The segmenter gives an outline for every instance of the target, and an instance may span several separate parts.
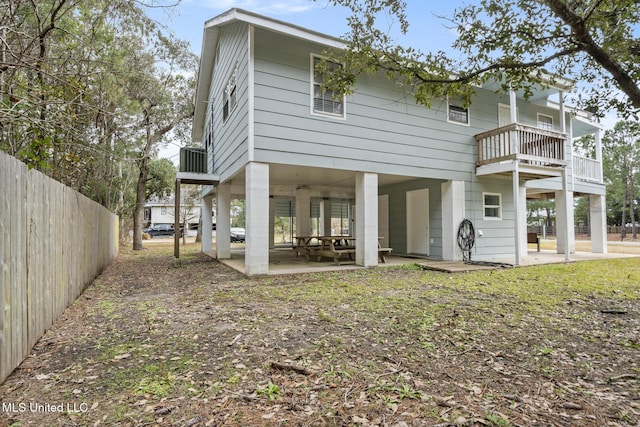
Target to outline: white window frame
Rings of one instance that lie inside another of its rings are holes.
[[[311,115],[335,119],[342,120],[346,120],[346,96],[342,94],[342,114],[338,114],[317,110],[315,108],[315,92],[316,86],[320,86],[321,82],[316,82],[315,63],[316,59],[320,60],[327,59],[326,57],[311,53],[310,58],[310,111]],[[343,67],[343,64],[337,64]]]
[[[238,67],[236,63],[233,71],[228,79],[223,91],[223,122],[226,123],[231,116],[233,112],[236,108],[238,103],[237,96],[238,98],[237,87],[237,75]],[[225,113],[225,108],[226,110],[226,116]]]
[[[554,126],[553,116],[541,113],[537,113],[537,127],[541,129],[550,130],[552,131],[555,130],[555,124]],[[546,118],[550,120],[550,123],[545,122],[541,122],[540,119],[542,117]],[[548,126],[550,125],[551,127]]]
[[[470,109],[467,107],[462,107],[460,102],[454,102],[447,97],[447,112],[446,110],[447,118],[447,122],[459,125],[470,126]],[[466,123],[458,120],[451,120],[451,109],[452,107],[466,112]]]
[[[483,203],[483,220],[502,220],[502,197],[501,193],[496,193],[484,192],[482,193]],[[486,196],[498,196],[498,205],[488,205],[486,202]],[[494,209],[498,208],[498,216],[486,216],[486,208]]]
[[[510,109],[511,108],[509,104],[499,103],[498,106],[498,127],[502,127],[511,124]],[[508,116],[508,122],[506,123],[502,123],[500,119],[501,115],[501,109],[502,111],[506,111],[509,113]],[[520,122],[519,121],[519,107],[516,107],[516,123]]]

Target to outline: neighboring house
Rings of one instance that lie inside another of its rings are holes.
[[[164,198],[153,197],[145,203],[144,210],[145,227],[148,227],[161,224],[175,224],[175,198],[172,194],[171,196]],[[186,217],[189,224],[189,229],[197,228],[200,219],[201,205],[201,200],[198,199],[185,203],[184,198],[180,210],[180,215],[181,221]],[[213,212],[211,216],[215,216]],[[215,225],[215,218],[213,222]]]
[[[454,99],[444,99],[429,108],[416,104],[409,89],[380,76],[359,78],[354,95],[336,98],[320,90],[321,77],[313,68],[326,48],[344,48],[343,40],[235,8],[205,23],[192,138],[204,148],[188,151],[199,160],[182,163],[178,182],[212,184],[204,189],[203,205],[211,207],[216,196],[218,220],[217,257],[230,258],[228,214],[231,198],[246,199],[246,229],[245,274],[267,274],[275,213],[287,205],[294,212],[297,236],[312,234],[312,211],[319,211],[316,230],[322,234],[335,233],[330,223],[336,203],[349,216],[348,231],[356,237],[356,264],[376,266],[378,237],[397,254],[413,254],[448,260],[460,260],[463,254],[457,244],[458,227],[465,218],[472,221],[477,236],[472,258],[478,260],[512,257],[518,265],[527,254],[526,205],[527,198],[553,198],[556,202],[559,252],[568,255],[574,250],[573,219],[573,197],[586,194],[590,199],[593,252],[606,252],[605,203],[599,126],[591,122],[588,114],[549,100],[562,98],[566,85],[538,91],[526,102],[520,93],[496,94],[493,86],[479,88],[468,110]],[[573,156],[572,139],[594,133],[596,141],[595,159]],[[211,240],[203,241],[203,250],[211,250]]]

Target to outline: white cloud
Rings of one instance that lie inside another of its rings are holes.
[[[201,5],[214,10],[224,11],[233,8],[239,8],[258,13],[276,15],[283,15],[304,12],[314,8],[316,4],[309,0],[290,0],[286,1],[280,0],[207,0]]]

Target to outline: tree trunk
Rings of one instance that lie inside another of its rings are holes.
[[[630,171],[629,176],[629,197],[628,195],[629,203],[629,213],[632,230],[632,239],[635,240],[637,239],[637,229],[635,217],[635,203],[634,178],[633,173],[634,172]]]
[[[201,243],[202,241],[202,214],[201,212],[199,219],[198,227],[195,242],[197,243]]]
[[[144,205],[146,198],[146,184],[148,176],[148,171],[149,157],[153,146],[158,140],[162,134],[158,135],[152,135],[150,119],[150,106],[144,113],[144,120],[146,131],[146,142],[141,157],[138,161],[139,169],[139,174],[136,189],[136,202],[134,210],[133,248],[133,250],[139,250],[143,249],[142,238],[142,227],[144,219]]]
[[[627,191],[625,191],[623,195],[623,202],[621,220],[622,224],[621,233],[621,240],[623,241],[626,236],[626,209],[627,195]]]
[[[140,171],[136,187],[136,202],[134,212],[133,243],[133,250],[139,250],[143,249],[142,236],[142,227],[144,219],[144,205],[146,197],[145,196],[146,183],[148,174],[148,157],[144,156],[139,163]]]

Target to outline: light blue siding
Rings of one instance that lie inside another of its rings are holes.
[[[248,43],[248,26],[239,22],[220,28],[218,63],[214,66],[213,77],[213,82],[209,96],[209,100],[213,114],[213,152],[209,157],[211,173],[218,174],[223,182],[243,168],[248,159],[248,60],[249,56]],[[237,105],[225,122],[223,119],[223,92],[236,67],[237,91]]]
[[[465,184],[466,198],[465,202],[467,217],[473,224],[477,234],[475,246],[472,252],[472,259],[479,260],[512,256],[514,252],[515,229],[512,179],[485,177],[477,177],[474,181]],[[502,219],[484,219],[484,203],[483,192],[492,193],[497,193],[501,194]],[[478,231],[482,231],[483,236],[478,236]]]
[[[480,130],[474,127],[452,125],[446,121],[446,102],[436,102],[431,109],[416,105],[412,96],[383,78],[364,78],[358,82],[356,94],[346,97],[346,120],[337,119],[310,114],[311,90],[310,53],[322,53],[321,46],[256,29],[255,64],[255,134],[256,160],[274,163],[286,163],[422,177],[433,177],[449,179],[465,179],[475,168],[475,143],[473,135]]]

